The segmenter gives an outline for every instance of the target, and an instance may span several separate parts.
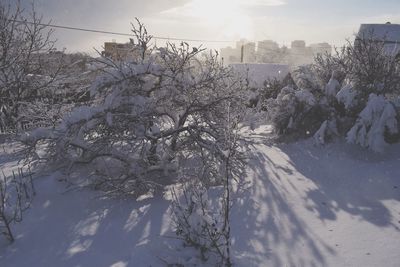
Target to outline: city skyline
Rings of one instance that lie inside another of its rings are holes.
[[[235,41],[244,38],[251,41],[274,40],[280,45],[289,46],[292,40],[304,40],[308,43],[316,43],[327,42],[335,46],[339,46],[346,42],[346,38],[351,39],[362,23],[384,23],[388,21],[395,23],[400,23],[400,15],[394,11],[400,9],[400,2],[392,0],[380,1],[363,1],[359,0],[347,1],[342,0],[336,1],[298,0],[255,0],[247,1],[235,0],[231,1],[225,0],[214,1],[208,0],[177,0],[163,1],[159,0],[139,1],[122,0],[117,3],[90,0],[78,1],[42,0],[35,0],[36,11],[44,16],[44,21],[51,20],[52,24],[126,33],[130,33],[131,23],[136,16],[144,23],[152,35],[176,38]],[[100,48],[103,43],[109,41],[126,42],[128,37],[56,29],[55,36],[58,40],[58,48],[66,47],[69,52],[84,51],[82,52],[93,52],[93,48]],[[202,43],[205,47],[216,49],[228,46],[233,46],[234,42],[216,43],[200,42],[193,42],[192,46]],[[28,5],[29,0],[22,0],[23,5]]]

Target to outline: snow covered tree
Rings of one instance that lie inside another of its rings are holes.
[[[92,98],[91,105],[77,107],[65,116],[60,124],[54,129],[38,129],[24,136],[23,140],[33,148],[42,140],[48,140],[48,150],[52,159],[75,166],[85,164],[96,170],[96,166],[106,167],[102,171],[98,170],[92,184],[97,188],[113,193],[141,194],[148,191],[181,180],[199,179],[206,185],[222,184],[218,174],[226,156],[225,145],[231,133],[237,130],[242,112],[242,95],[240,86],[232,72],[220,65],[215,55],[210,54],[200,59],[202,49],[189,47],[187,43],[171,44],[159,48],[151,45],[151,37],[139,21],[139,26],[133,28],[135,46],[132,54],[136,57],[130,61],[114,61],[108,58],[99,59],[103,71],[93,84],[91,90]]]
[[[42,18],[35,13],[34,5],[30,11],[22,9],[19,1],[8,3],[8,1],[1,1],[0,6],[0,124],[2,129],[9,128],[14,130],[21,126],[25,121],[36,121],[38,116],[37,112],[42,111],[46,102],[42,101],[44,92],[54,80],[60,68],[59,67],[51,68],[45,75],[43,72],[44,66],[50,52],[53,51],[54,42],[51,38],[52,31],[42,24]],[[35,106],[40,101],[40,107]]]

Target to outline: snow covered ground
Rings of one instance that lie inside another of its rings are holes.
[[[400,266],[400,145],[391,146],[384,154],[375,154],[366,150],[340,142],[318,147],[310,140],[284,145],[272,144],[268,139],[267,128],[261,127],[255,132],[248,131],[253,141],[246,179],[249,183],[247,189],[236,195],[232,217],[234,266]],[[68,191],[66,184],[58,181],[62,176],[59,172],[36,178],[36,195],[32,208],[25,213],[23,222],[14,225],[15,242],[9,246],[0,236],[0,266],[78,266],[82,267],[99,266],[166,266],[166,262],[182,264],[189,267],[194,261],[194,251],[180,246],[180,242],[172,238],[171,224],[168,193],[163,197],[146,198],[139,201],[131,199],[109,199],[100,197],[98,192],[83,190]],[[1,149],[0,166],[8,172],[17,166],[18,157]]]

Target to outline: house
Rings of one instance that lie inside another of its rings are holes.
[[[134,44],[131,42],[123,43],[109,42],[105,42],[104,45],[104,49],[102,52],[102,56],[110,58],[114,60],[121,61],[128,61],[137,59],[142,57],[142,50],[139,46]]]
[[[385,49],[386,53],[393,56],[400,57],[400,24],[392,24],[389,22],[385,24],[361,24],[360,28],[356,36],[355,45],[361,40],[372,40],[380,42],[384,42]]]

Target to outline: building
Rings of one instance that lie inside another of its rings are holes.
[[[102,51],[102,56],[110,58],[114,60],[119,60],[126,61],[136,59],[141,57],[141,49],[137,46],[130,42],[126,43],[106,42],[104,44],[104,51]]]
[[[303,40],[294,40],[296,41],[292,41],[291,46],[289,53],[290,57],[289,60],[289,64],[293,66],[297,66],[301,65],[310,64],[314,61],[314,56],[311,48],[306,46],[306,42]]]
[[[323,42],[325,43],[320,43],[310,44],[309,46],[311,49],[314,56],[318,55],[319,54],[323,55],[324,54],[331,54],[332,52],[332,47],[329,43]]]
[[[126,58],[127,58],[131,50],[133,50],[133,45],[129,43],[123,43],[109,42],[105,42],[104,45],[104,50],[102,53],[103,56],[111,58],[115,60]]]
[[[255,42],[248,42],[243,45],[243,62],[250,63],[254,63],[256,60],[256,46]]]
[[[223,58],[223,62],[228,65],[234,63],[238,63],[242,62],[251,63],[256,61],[256,44],[253,42],[249,42],[244,39],[240,39],[242,40],[236,42],[236,47],[234,48],[230,47],[222,48],[221,51],[221,58]]]
[[[296,40],[291,42],[291,47],[289,48],[285,46],[279,47],[278,43],[272,40],[267,40],[259,41],[256,48],[255,42],[249,42],[243,39],[236,42],[236,48],[228,47],[221,49],[221,56],[223,59],[224,64],[228,65],[238,63],[259,63],[282,64],[287,64],[291,66],[298,66],[313,63],[315,55],[330,53],[332,52],[332,46],[326,42],[314,44],[307,46],[305,40]]]
[[[269,40],[258,41],[256,56],[256,61],[260,63],[281,63],[282,61],[281,54],[282,54],[278,44],[275,41]]]
[[[356,36],[355,45],[362,40],[369,40],[381,42],[384,42],[385,50],[388,54],[395,56],[400,56],[400,24],[392,24],[389,22],[384,24],[361,24],[360,28]]]
[[[269,51],[273,51],[279,49],[279,44],[272,40],[263,40],[258,42],[258,48],[256,49],[260,50]]]
[[[296,40],[291,42],[291,49],[292,53],[301,54],[305,54],[306,52],[306,44],[304,40]]]
[[[224,63],[229,64],[233,63],[237,63],[241,61],[241,50],[236,48],[228,47],[221,49],[221,58],[222,58]]]

